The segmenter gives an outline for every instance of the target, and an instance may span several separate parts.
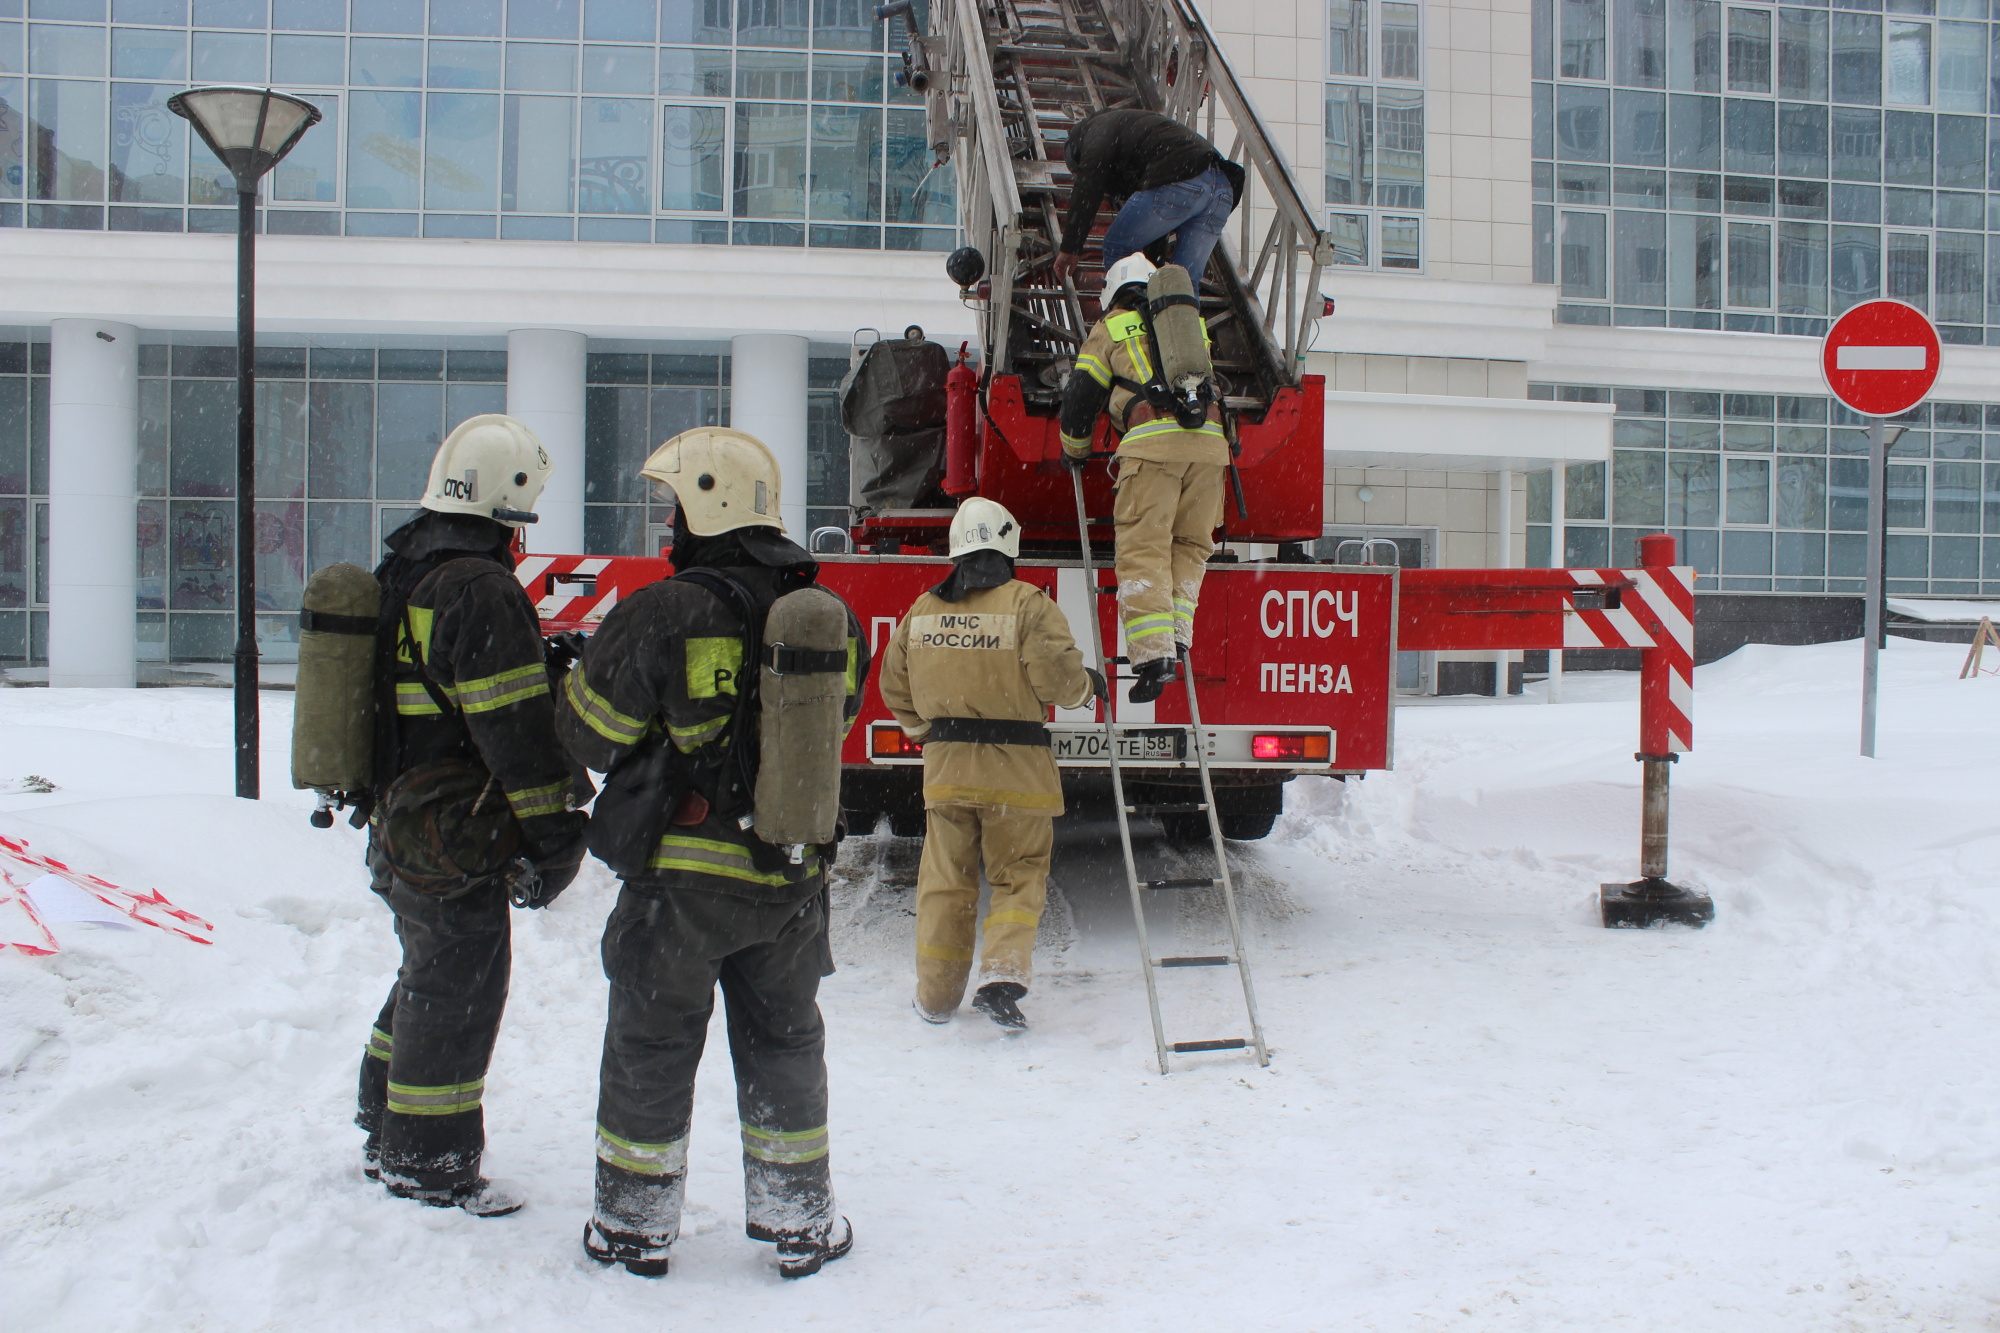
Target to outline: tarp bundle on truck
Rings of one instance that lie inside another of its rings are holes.
[[[919,337],[878,341],[870,347],[838,388],[842,424],[851,437],[851,504],[860,517],[890,510],[952,507],[940,487],[944,471],[946,381],[951,361],[944,347]]]

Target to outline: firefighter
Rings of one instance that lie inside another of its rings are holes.
[[[923,746],[927,832],[917,881],[916,1010],[929,1023],[947,1023],[960,1004],[971,968],[981,865],[993,889],[973,1007],[1006,1029],[1027,1027],[1017,1002],[1027,994],[1033,946],[1045,901],[1054,817],[1064,812],[1061,787],[1046,724],[1048,706],[1079,707],[1105,692],[1101,675],[1085,667],[1063,613],[1041,588],[1013,578],[1021,531],[1007,508],[975,496],[961,503],[948,530],[953,573],[918,599],[896,627],[883,661],[881,696],[906,733]]]
[[[601,955],[610,986],[597,1115],[595,1208],[582,1240],[590,1257],[640,1276],[664,1277],[680,1223],[695,1078],[719,982],[725,1001],[743,1147],[747,1235],[776,1245],[781,1274],[800,1278],[850,1251],[852,1228],[836,1211],[830,1178],[824,1028],[816,1000],[820,978],[831,973],[826,872],[834,846],[804,847],[795,859],[746,828],[742,764],[756,748],[745,683],[757,679],[761,627],[774,600],[815,582],[818,565],[786,536],[779,516],[780,472],[771,451],[751,435],[724,428],[697,428],[663,443],[641,468],[660,502],[674,504],[672,560],[677,574],[625,598],[608,614],[569,677],[558,724],[573,757],[607,775],[594,815],[591,849],[620,876],[624,888],[605,926]],[[844,731],[857,712],[868,660],[858,623],[842,603],[846,623]]]
[[[1144,314],[1150,265],[1142,256],[1129,255],[1106,275],[1107,308],[1080,350],[1065,389],[1059,425],[1066,462],[1079,469],[1088,460],[1098,415],[1105,412],[1116,436],[1115,563],[1128,658],[1135,679],[1127,698],[1138,704],[1157,699],[1174,675],[1176,656],[1187,651],[1206,562],[1215,549],[1213,534],[1222,521],[1223,485],[1230,454],[1218,407],[1211,402],[1198,429],[1183,429],[1172,413],[1153,404],[1145,390],[1160,377],[1159,355]]]
[[[1125,257],[1171,234],[1175,237],[1170,260],[1188,271],[1198,290],[1211,253],[1244,189],[1245,169],[1223,158],[1202,135],[1158,112],[1116,107],[1087,116],[1071,127],[1064,156],[1072,177],[1071,196],[1052,273],[1058,281],[1073,273],[1104,197],[1127,196],[1101,241],[1102,261],[1107,271]]]
[[[508,416],[482,415],[457,426],[435,454],[420,514],[385,539],[391,553],[376,571],[383,602],[377,633],[377,780],[367,857],[373,887],[394,913],[403,962],[369,1039],[360,1072],[357,1123],[368,1132],[364,1168],[394,1195],[491,1217],[518,1210],[523,1200],[509,1183],[482,1179],[483,1085],[508,992],[510,957],[509,905],[542,907],[573,880],[584,853],[586,816],[573,810],[571,771],[555,732],[549,672],[534,606],[513,573],[513,533],[528,522],[552,467],[530,429]]]

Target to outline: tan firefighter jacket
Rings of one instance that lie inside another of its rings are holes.
[[[1094,326],[1076,357],[1075,368],[1065,389],[1060,428],[1064,450],[1075,457],[1088,454],[1098,412],[1107,413],[1117,442],[1118,457],[1157,462],[1196,462],[1226,466],[1231,459],[1218,408],[1211,404],[1208,420],[1196,431],[1183,430],[1171,415],[1158,413],[1133,386],[1142,386],[1154,377],[1152,342],[1138,313],[1115,309]]]
[[[1016,579],[999,587],[968,592],[958,602],[948,602],[932,591],[922,595],[898,625],[886,651],[880,678],[881,696],[907,734],[920,741],[929,735],[934,719],[959,718],[1046,722],[1048,706],[1079,707],[1091,697],[1092,685],[1063,613],[1041,589]],[[1005,807],[1021,813],[1062,814],[1061,788],[1052,750],[1045,745],[939,742],[925,744],[923,792],[927,808],[942,805]]]

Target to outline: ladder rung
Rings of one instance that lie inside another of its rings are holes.
[[[1219,881],[1211,878],[1184,878],[1141,881],[1141,888],[1148,890],[1172,890],[1213,888],[1219,886]],[[1182,966],[1209,965],[1210,959],[1183,959],[1177,964]],[[1226,958],[1213,960],[1217,962],[1227,962]],[[1162,965],[1176,965],[1164,961]]]
[[[1210,807],[1205,803],[1163,803],[1153,804],[1127,805],[1126,810],[1127,814],[1138,815],[1186,814],[1206,812]]]
[[[1184,1053],[1244,1049],[1250,1044],[1244,1039],[1216,1039],[1210,1040],[1171,1043],[1170,1049],[1176,1053]]]
[[[1162,968],[1220,966],[1230,965],[1236,961],[1233,957],[1226,955],[1214,955],[1212,956],[1186,956],[1162,958],[1155,960],[1155,965]]]

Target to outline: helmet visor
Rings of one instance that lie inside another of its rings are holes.
[[[670,508],[677,508],[678,504],[677,494],[671,483],[661,480],[655,480],[650,483],[650,493],[654,503]]]

